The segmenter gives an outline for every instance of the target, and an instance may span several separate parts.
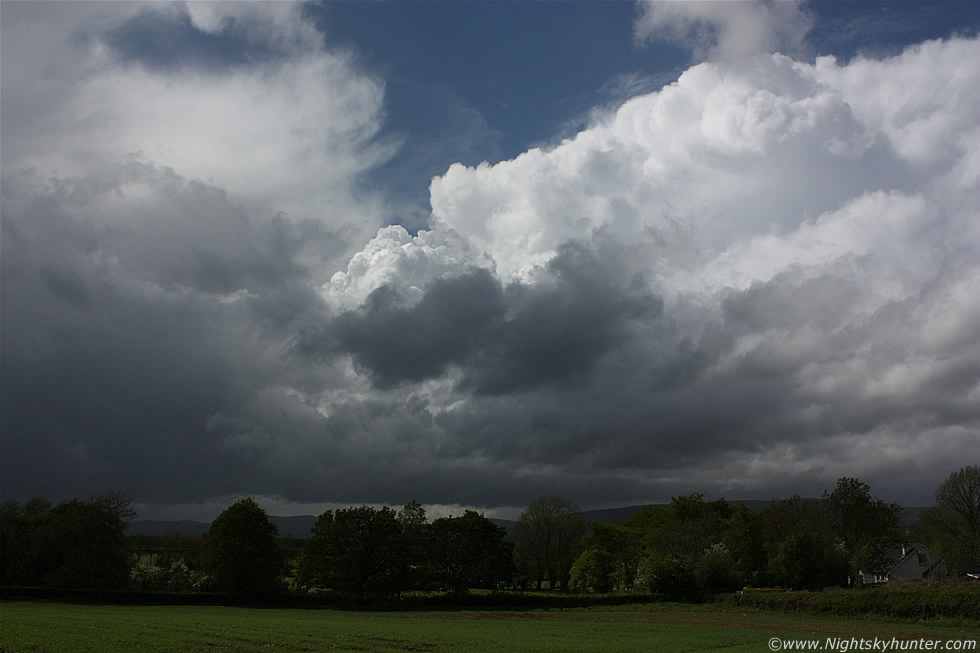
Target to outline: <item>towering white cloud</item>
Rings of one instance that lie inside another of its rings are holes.
[[[858,60],[845,67],[826,57],[807,65],[779,55],[756,59],[750,67],[706,63],[688,70],[671,87],[627,102],[614,115],[549,151],[533,150],[510,161],[471,168],[457,164],[431,184],[433,217],[480,245],[492,256],[505,279],[549,259],[564,240],[588,238],[600,229],[630,240],[644,234],[672,242],[667,276],[727,267],[718,279],[702,279],[700,283],[746,285],[795,264],[830,260],[849,253],[887,257],[895,266],[912,265],[923,256],[916,246],[925,234],[946,247],[976,251],[974,151],[978,99],[972,89],[979,75],[966,63],[979,52],[976,41],[933,42],[885,62]],[[933,79],[918,81],[922,70],[931,70]]]
[[[437,230],[447,226],[488,253],[502,282],[534,286],[551,278],[547,272],[569,241],[633,243],[630,255],[650,291],[666,298],[666,307],[599,360],[595,378],[624,373],[617,349],[638,365],[626,377],[642,387],[648,369],[665,375],[663,389],[631,401],[616,397],[634,419],[609,416],[596,440],[576,445],[596,454],[592,464],[646,467],[644,451],[671,450],[697,431],[714,476],[729,468],[733,491],[749,492],[771,481],[745,477],[746,464],[810,470],[821,476],[868,473],[887,485],[887,467],[848,458],[814,464],[816,453],[786,445],[801,437],[867,452],[888,437],[894,462],[924,457],[924,429],[947,440],[944,457],[929,453],[930,465],[955,467],[963,453],[980,454],[979,415],[967,407],[980,390],[980,328],[974,303],[960,293],[975,278],[980,249],[976,160],[980,75],[969,62],[980,56],[978,40],[929,42],[886,61],[858,59],[845,66],[828,57],[809,64],[778,55],[754,58],[751,64],[708,63],[695,66],[662,91],[630,100],[612,115],[551,150],[533,150],[510,161],[471,167],[456,165],[430,185]],[[688,401],[696,395],[720,421],[709,426],[677,404],[642,420],[661,392]],[[740,385],[743,405],[725,407],[727,394]],[[742,410],[757,415],[743,425]],[[782,379],[779,391],[764,379]],[[613,375],[603,389],[619,386]]]
[[[413,237],[400,224],[381,228],[375,237],[359,252],[351,258],[345,270],[336,272],[322,288],[324,299],[337,310],[349,310],[361,305],[371,292],[384,286],[394,286],[409,293],[414,300],[420,298],[428,286],[435,280],[463,275],[471,266],[492,267],[492,262],[487,255],[474,248],[470,243],[449,229],[423,230]]]

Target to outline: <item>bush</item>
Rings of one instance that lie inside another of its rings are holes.
[[[781,593],[786,591],[785,588],[779,587],[766,587],[758,588],[750,587],[746,587],[742,589],[742,593],[770,593],[774,592]]]
[[[741,586],[743,579],[736,569],[732,556],[724,544],[719,543],[707,548],[702,556],[695,565],[694,573],[698,586],[709,592],[729,592]]]
[[[690,561],[674,556],[658,555],[654,554],[648,557],[641,566],[639,574],[641,591],[665,595],[674,600],[689,601],[701,601],[702,593],[696,582],[693,566]]]
[[[931,618],[971,619],[980,621],[980,586],[972,584],[924,587],[900,587],[861,590],[847,589],[837,589],[818,592],[779,592],[747,589],[740,594],[729,595],[720,600],[739,607],[753,607],[780,611],[855,616],[872,615],[914,619]]]

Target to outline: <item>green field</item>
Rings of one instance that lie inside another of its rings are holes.
[[[853,638],[962,640],[977,637],[977,624],[959,625],[819,617],[746,610],[730,610],[718,606],[652,605],[522,611],[354,612],[331,610],[277,610],[248,608],[78,605],[47,603],[7,602],[0,604],[0,652],[41,651],[375,651],[701,651],[721,648],[734,651],[768,651],[771,638],[824,640],[828,637]]]

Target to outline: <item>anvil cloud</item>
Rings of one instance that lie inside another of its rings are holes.
[[[386,81],[349,50],[335,47],[305,6],[295,4],[3,3],[2,102],[2,495],[67,497],[109,490],[127,492],[151,511],[166,504],[210,504],[247,493],[292,506],[419,501],[503,510],[555,493],[590,507],[658,501],[693,491],[737,499],[821,493],[842,476],[857,476],[885,498],[923,506],[947,474],[980,456],[980,39],[954,35],[911,45],[888,56],[805,56],[804,35],[816,19],[799,3],[739,3],[738,16],[706,3],[640,4],[628,41],[685,40],[704,61],[686,66],[672,84],[596,110],[578,132],[506,160],[470,165],[450,161],[429,185],[430,212],[422,229],[407,229],[387,217],[398,202],[364,180],[399,154],[400,138],[387,133]],[[146,51],[133,36],[171,30],[200,49]]]

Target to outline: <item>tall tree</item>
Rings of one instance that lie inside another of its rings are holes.
[[[757,584],[765,575],[767,563],[766,553],[762,545],[761,521],[760,514],[740,505],[732,505],[730,515],[726,522],[722,540],[731,555],[735,569],[745,584]]]
[[[505,541],[506,531],[481,514],[467,509],[462,516],[438,518],[431,524],[429,540],[430,564],[438,580],[448,585],[457,597],[471,588],[493,588],[499,580],[507,576],[510,569],[510,550]]]
[[[829,524],[834,534],[843,544],[847,552],[856,586],[863,587],[863,573],[872,571],[886,563],[885,548],[900,541],[899,520],[901,508],[897,503],[887,503],[870,495],[870,486],[854,478],[841,477],[833,491],[824,493]]]
[[[270,521],[265,510],[250,497],[241,499],[221,513],[212,523],[204,539],[202,552],[204,567],[216,588],[227,591],[253,593],[270,591],[278,587],[282,556],[277,540],[278,527]]]
[[[581,551],[581,540],[587,529],[586,523],[580,507],[559,496],[546,496],[533,501],[522,513],[515,527],[515,539],[514,558],[517,568],[536,580],[538,589],[546,576],[552,588],[566,589],[571,569]]]
[[[970,571],[980,564],[980,466],[968,465],[953,473],[937,487],[935,494],[936,505],[922,515],[922,525],[930,545],[943,555],[952,566],[961,571]]]
[[[649,590],[684,600],[693,600],[699,598],[708,585],[716,586],[718,577],[733,575],[734,561],[724,542],[727,523],[732,514],[732,507],[723,499],[706,502],[701,493],[672,498],[670,506],[650,524],[657,524],[656,529],[649,533],[647,539],[648,553],[639,576]]]
[[[794,495],[786,499],[774,500],[760,515],[763,548],[768,557],[768,567],[770,582],[789,588],[814,590],[846,583],[849,567],[847,553],[832,531],[826,517],[825,502],[815,499],[805,499]]]
[[[53,506],[46,498],[35,498],[22,507],[14,502],[5,502],[0,513],[0,570],[3,582],[11,584],[76,588],[124,588],[128,581],[130,560],[126,549],[125,530],[129,522],[136,514],[127,496],[112,494],[85,500],[75,499]]]
[[[5,500],[0,505],[0,585],[16,585],[22,583],[23,571],[27,558],[29,525],[28,518],[19,502],[11,500]]]
[[[397,589],[404,550],[403,531],[396,512],[386,505],[379,509],[367,506],[325,512],[318,518],[299,562],[300,582],[309,585],[319,585],[354,594],[360,601],[370,592],[387,593]]]
[[[425,509],[418,501],[412,500],[398,511],[397,519],[402,531],[402,541],[403,551],[399,567],[397,586],[399,591],[410,588],[419,588],[425,581],[427,566],[427,558],[429,527]]]

